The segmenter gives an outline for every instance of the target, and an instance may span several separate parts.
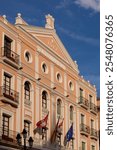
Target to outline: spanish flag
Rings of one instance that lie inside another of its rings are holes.
[[[48,113],[45,117],[45,118],[37,122],[36,125],[38,128],[45,128],[47,126],[47,122],[49,113],[49,110]]]

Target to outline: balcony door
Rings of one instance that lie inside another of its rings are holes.
[[[4,55],[7,57],[11,57],[11,52],[12,40],[8,37],[5,35],[4,40]]]
[[[94,127],[94,121],[95,120],[91,119],[91,129],[95,128]]]
[[[83,89],[80,88],[80,101],[82,104],[83,100]]]
[[[12,95],[10,94],[11,86],[11,76],[9,74],[5,73],[4,74],[4,94],[8,95]]]
[[[84,117],[85,117],[82,113],[81,115],[81,124],[84,124]]]
[[[9,137],[9,122],[10,116],[9,116],[5,114],[3,114],[2,118],[3,116],[2,124],[2,128],[3,134],[2,134],[4,138],[7,137]]]
[[[86,143],[84,142],[82,142],[82,150],[86,150]]]

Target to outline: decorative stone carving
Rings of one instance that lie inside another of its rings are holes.
[[[15,24],[21,24],[28,25],[22,18],[20,13],[18,13],[16,19]]]
[[[54,21],[55,19],[49,14],[47,15],[46,16],[46,23],[45,28],[54,29]]]

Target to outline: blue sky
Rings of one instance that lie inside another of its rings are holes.
[[[76,60],[78,64],[80,72],[80,74],[84,76],[85,79],[90,81],[91,83],[96,85],[98,95],[99,97],[100,85],[100,32],[100,15],[99,0],[4,0],[0,0],[0,15],[6,15],[8,20],[12,23],[14,23],[17,13],[21,13],[25,21],[32,25],[40,26],[44,26],[45,24],[45,15],[50,14],[55,18],[55,25],[56,31],[61,40],[71,56],[73,60]]]

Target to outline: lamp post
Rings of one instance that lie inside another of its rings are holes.
[[[28,150],[27,146],[26,145],[27,132],[26,129],[23,129],[23,133],[22,131],[24,141],[24,145],[21,145],[21,138],[22,138],[20,134],[18,133],[16,138],[17,140],[18,145],[22,147],[23,150]],[[29,143],[29,148],[31,149],[33,145],[33,140],[31,136],[28,141]]]

